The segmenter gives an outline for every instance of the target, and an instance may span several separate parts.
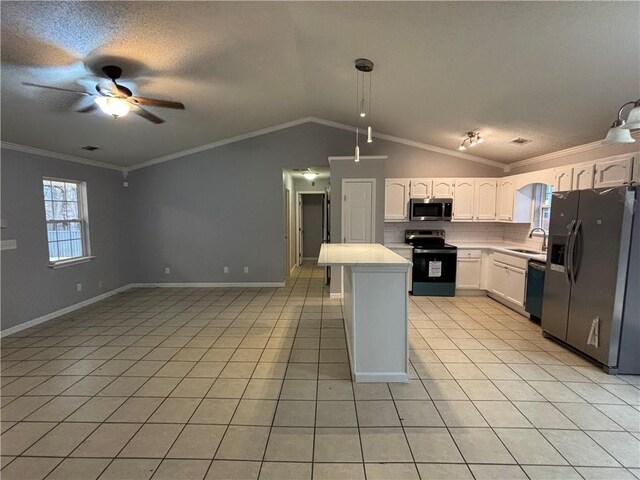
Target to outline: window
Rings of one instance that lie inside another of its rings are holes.
[[[47,228],[49,260],[52,265],[59,263],[90,257],[90,253],[88,237],[88,230],[86,192],[86,183],[69,180],[43,178],[43,186]]]
[[[549,232],[549,227],[550,212],[553,190],[553,186],[545,184],[537,184],[535,188],[535,206],[533,227],[540,227]]]

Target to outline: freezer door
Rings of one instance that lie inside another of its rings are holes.
[[[558,339],[565,341],[567,336],[567,324],[571,287],[566,252],[569,241],[569,236],[576,222],[580,191],[555,193],[552,199],[549,232],[550,241],[548,250],[545,277],[541,328]]]
[[[591,190],[582,191],[580,197],[578,219],[569,255],[573,256],[572,283],[567,335],[567,343],[606,365],[615,366],[617,362],[618,337],[613,339],[615,352],[609,352],[612,345],[612,332],[619,332],[626,278],[626,264],[628,260],[631,225],[629,216],[632,212],[625,202],[627,191],[623,189]],[[610,353],[614,353],[613,357],[610,364]]]

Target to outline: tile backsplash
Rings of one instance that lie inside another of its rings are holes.
[[[532,240],[528,238],[530,225],[524,224],[490,223],[456,222],[385,222],[385,232],[384,239],[385,243],[404,243],[404,231],[408,229],[445,229],[447,242],[506,242],[524,245],[529,248],[539,250],[542,242],[542,237],[533,236]]]

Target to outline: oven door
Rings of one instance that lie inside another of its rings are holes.
[[[412,286],[412,295],[417,296],[455,296],[455,288],[457,261],[457,249],[427,249],[415,248],[413,253]]]
[[[436,202],[432,202],[431,199],[410,199],[410,220],[431,220],[440,221],[444,219],[444,203]]]

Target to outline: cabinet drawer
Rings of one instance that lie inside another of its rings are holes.
[[[528,266],[528,259],[509,255],[497,252],[493,256],[494,261],[498,262],[515,267],[521,269],[526,270]]]
[[[458,258],[481,258],[482,254],[482,250],[474,250],[462,249],[458,249],[457,254]]]

